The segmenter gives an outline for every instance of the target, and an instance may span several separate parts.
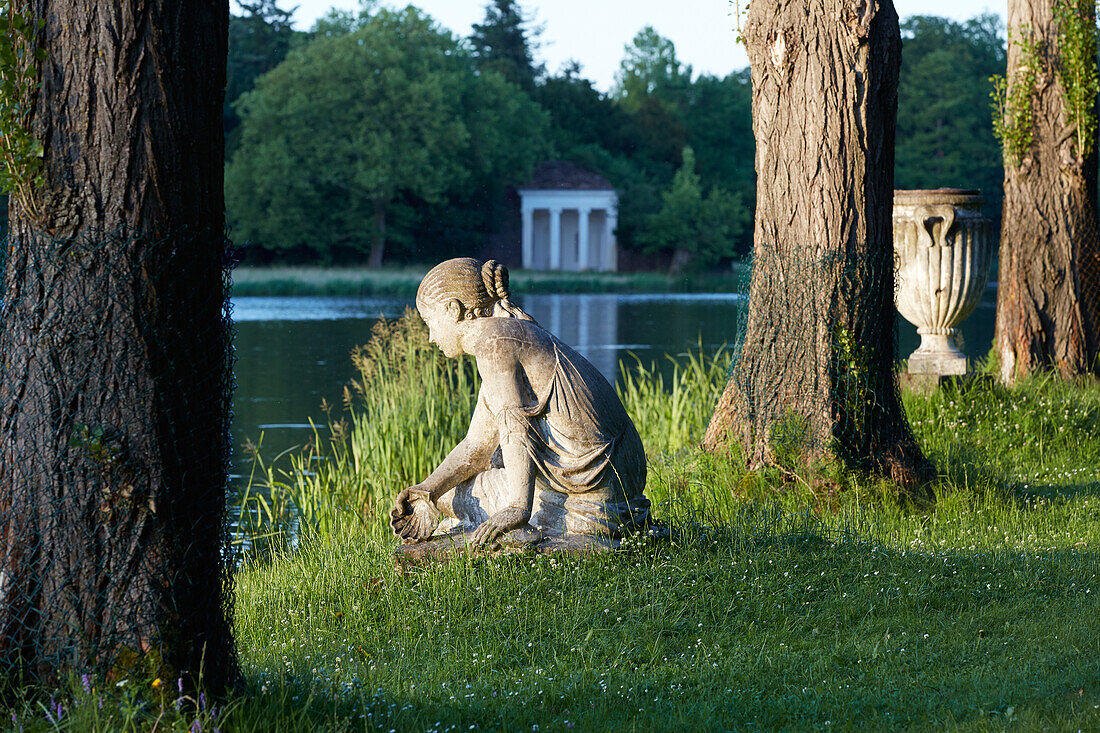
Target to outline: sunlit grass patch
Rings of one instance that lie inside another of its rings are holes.
[[[815,518],[758,506],[729,518],[722,526],[683,523],[678,540],[640,543],[620,553],[591,557],[464,558],[402,577],[393,570],[391,543],[378,532],[365,541],[354,530],[341,541],[251,568],[240,576],[239,635],[251,680],[269,691],[292,689],[302,699],[312,696],[319,717],[334,703],[351,719],[361,715],[383,729],[444,729],[450,726],[539,730],[644,728],[823,727],[962,724],[1001,727],[1014,719],[1024,724],[1089,727],[1100,723],[1096,631],[1098,580],[1096,554],[1071,550],[1032,552],[914,548],[827,528]]]

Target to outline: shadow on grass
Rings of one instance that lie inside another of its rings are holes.
[[[368,631],[344,631],[369,660],[398,654],[402,669],[347,669],[359,682],[348,692],[289,684],[280,700],[251,699],[240,712],[267,721],[302,720],[294,726],[432,730],[486,728],[508,730],[671,729],[794,728],[932,726],[1093,728],[1100,723],[1100,621],[1100,554],[1093,550],[1029,551],[898,548],[879,541],[875,526],[828,526],[812,513],[789,513],[776,506],[750,507],[723,524],[711,524],[704,512],[682,512],[673,520],[674,540],[630,542],[622,552],[582,558],[471,558],[415,574],[389,587],[391,611],[374,614]],[[405,627],[423,630],[395,642]]]

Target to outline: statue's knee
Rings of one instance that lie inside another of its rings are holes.
[[[452,518],[456,517],[454,505],[454,500],[457,489],[451,489],[436,500],[436,507],[444,517]]]

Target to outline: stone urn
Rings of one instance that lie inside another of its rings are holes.
[[[893,204],[893,235],[897,283],[896,303],[899,313],[918,328],[922,343],[909,357],[909,373],[943,376],[965,375],[967,371],[967,359],[954,343],[958,325],[970,315],[979,303],[986,285],[993,251],[992,224],[979,210],[983,200],[978,190],[944,189],[929,190],[895,190]]]

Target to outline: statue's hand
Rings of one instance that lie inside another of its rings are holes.
[[[407,543],[416,542],[426,539],[432,535],[439,523],[439,514],[430,498],[430,493],[419,485],[401,491],[390,514],[390,525],[393,532]]]
[[[506,507],[493,515],[476,528],[470,540],[470,544],[476,546],[487,545],[491,546],[496,545],[498,541],[505,533],[526,523],[530,517],[530,512],[514,507]]]

